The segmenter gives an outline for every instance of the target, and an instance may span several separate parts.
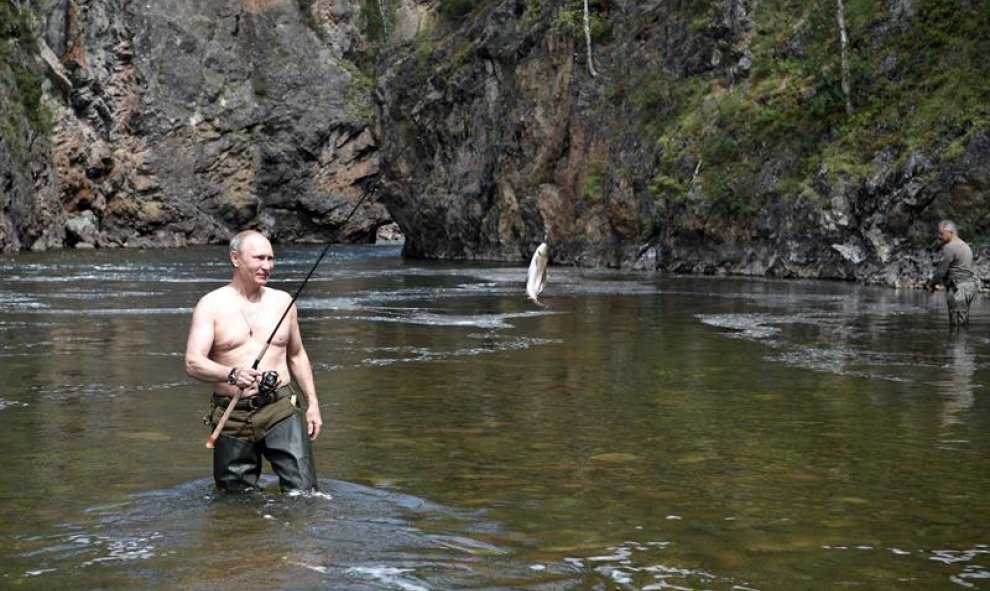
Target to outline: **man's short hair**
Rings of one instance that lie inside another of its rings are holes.
[[[950,232],[954,234],[959,233],[956,225],[953,221],[949,220],[943,220],[939,223],[938,228],[940,230],[945,230]]]
[[[241,249],[246,238],[254,234],[261,234],[254,230],[244,230],[235,235],[230,241],[229,246],[229,251],[234,252],[241,252]]]

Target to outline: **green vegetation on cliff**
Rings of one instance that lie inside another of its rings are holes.
[[[0,128],[2,139],[13,153],[18,154],[24,151],[24,137],[32,132],[46,134],[50,131],[52,117],[42,100],[42,83],[43,77],[40,66],[34,58],[37,54],[35,33],[33,29],[38,2],[29,2],[21,5],[11,2],[1,2],[0,7],[0,107]]]
[[[958,157],[974,133],[990,125],[990,32],[990,2],[960,2],[956,0],[923,0],[894,7],[878,0],[845,0],[845,19],[849,40],[849,98],[853,113],[846,112],[835,1],[764,0],[757,5],[753,35],[749,43],[750,76],[736,80],[706,74],[681,78],[645,75],[628,86],[638,88],[633,98],[644,127],[652,130],[664,157],[652,187],[656,199],[671,203],[681,200],[692,185],[712,203],[714,211],[730,216],[757,214],[770,199],[801,194],[815,198],[815,180],[831,185],[842,177],[860,180],[873,174],[872,163],[879,154],[888,154],[894,164],[920,150],[941,164]]]
[[[433,0],[414,4],[437,18],[434,26],[390,40],[382,85],[388,92],[383,117],[385,161],[400,164],[383,166],[391,212],[404,226],[411,252],[423,256],[499,258],[526,251],[541,235],[554,234],[556,260],[591,265],[641,266],[671,270],[843,278],[892,283],[916,277],[929,265],[932,226],[941,217],[953,217],[976,246],[990,235],[990,49],[990,0]],[[456,229],[438,204],[452,194],[465,207]],[[364,0],[369,11],[394,0]],[[429,177],[410,177],[408,171],[430,170]],[[405,3],[394,14],[410,14]]]

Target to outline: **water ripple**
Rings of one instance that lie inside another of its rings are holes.
[[[23,408],[28,406],[28,404],[20,401],[4,399],[0,397],[0,411],[12,408]]]
[[[223,578],[216,588],[320,590],[359,590],[491,588],[493,570],[510,581],[533,576],[528,564],[515,560],[509,550],[475,536],[499,530],[498,525],[486,522],[481,512],[458,510],[402,493],[325,479],[320,481],[322,492],[293,495],[217,495],[208,480],[198,480],[174,488],[135,495],[123,502],[106,504],[86,510],[85,520],[62,525],[66,533],[21,537],[18,541],[22,576],[47,580],[52,588],[63,588],[70,580],[72,588],[144,588],[171,589],[206,588],[212,576]],[[265,476],[262,483],[272,487],[275,479]],[[568,570],[563,567],[556,569],[558,576]]]

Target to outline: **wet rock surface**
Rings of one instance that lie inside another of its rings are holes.
[[[256,1],[232,3],[162,1],[142,4],[114,1],[64,1],[47,3],[43,17],[46,28],[36,41],[45,66],[45,82],[54,121],[47,150],[22,159],[45,163],[45,190],[55,195],[46,206],[55,214],[6,215],[7,237],[0,245],[5,251],[80,246],[114,247],[175,246],[223,241],[244,227],[260,228],[278,241],[374,241],[376,230],[392,221],[375,198],[367,199],[345,226],[342,219],[364,195],[374,192],[378,169],[374,111],[367,83],[343,54],[352,48],[352,13],[324,1],[309,7],[325,17],[317,23],[290,1]],[[31,229],[38,225],[49,227],[46,233]]]
[[[688,273],[830,278],[912,287],[929,274],[937,249],[933,242],[937,221],[950,217],[970,228],[986,228],[990,127],[976,132],[962,148],[964,156],[947,160],[931,147],[880,146],[860,176],[845,176],[821,169],[804,190],[779,191],[780,172],[798,166],[786,152],[758,154],[760,174],[740,199],[766,194],[765,205],[739,213],[693,184],[682,187],[674,201],[657,199],[655,186],[665,178],[660,163],[666,148],[657,144],[655,128],[644,127],[642,114],[633,115],[637,84],[649,82],[648,71],[683,79],[692,76],[710,81],[701,110],[720,110],[728,86],[746,83],[752,68],[751,44],[756,34],[755,2],[720,1],[686,21],[687,3],[620,2],[594,8],[611,26],[610,36],[594,48],[598,74],[590,74],[582,35],[559,33],[560,15],[525,2],[503,1],[461,23],[458,32],[444,37],[428,52],[399,54],[379,83],[382,102],[384,199],[406,236],[406,254],[437,258],[526,261],[544,237],[549,244],[553,263],[649,269]],[[675,161],[673,175],[693,179],[712,165],[701,156]],[[978,256],[979,276],[990,279],[990,261]],[[655,109],[661,111],[670,103],[658,100]],[[892,14],[891,28],[904,16]]]
[[[526,262],[540,241],[548,241],[552,264],[632,268],[687,273],[828,278],[913,287],[928,276],[937,253],[933,231],[940,218],[956,219],[977,253],[978,275],[990,279],[990,263],[981,247],[990,228],[990,127],[911,146],[880,143],[848,171],[819,166],[797,187],[780,181],[800,166],[800,155],[770,147],[750,155],[758,172],[743,184],[725,175],[728,197],[712,193],[717,163],[700,151],[663,143],[658,128],[679,115],[678,82],[695,79],[700,115],[720,112],[732,90],[753,82],[755,40],[766,33],[757,22],[758,3],[745,0],[592,3],[597,30],[590,53],[572,9],[516,0],[489,2],[452,17],[448,5],[429,0],[363,6],[338,0],[247,0],[238,3],[51,0],[38,18],[37,49],[18,49],[41,73],[52,124],[48,131],[19,129],[0,138],[0,251],[78,247],[176,246],[225,241],[237,230],[253,226],[284,242],[404,240],[406,256]],[[920,15],[909,3],[892,10],[876,35],[904,30]],[[801,57],[800,40],[792,36],[777,49],[784,57]],[[891,76],[899,73],[897,55],[876,66]],[[368,38],[370,23],[380,17],[377,39]],[[353,217],[344,223],[351,209],[366,196]]]

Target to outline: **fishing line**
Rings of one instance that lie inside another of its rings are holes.
[[[251,368],[257,370],[262,359],[268,350],[282,323],[292,308],[304,288],[327,253],[333,242],[328,240],[322,251],[291,299],[288,305],[267,340],[263,348],[252,364]],[[207,440],[206,447],[213,448],[216,441],[231,412],[239,399],[243,390],[239,390],[230,400],[226,409],[220,420]],[[358,201],[339,226],[345,225],[350,219],[370,193],[365,193]]]
[[[306,285],[333,243],[328,241],[314,264],[294,294],[271,334],[268,338],[264,347],[252,365],[252,369],[257,369],[261,360],[267,351],[273,339],[285,318],[298,298],[303,289]],[[352,209],[340,225],[341,226],[346,224],[369,193],[365,193]]]

